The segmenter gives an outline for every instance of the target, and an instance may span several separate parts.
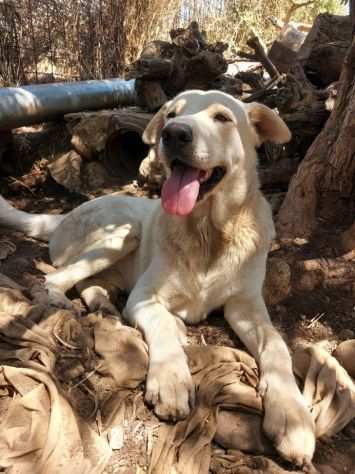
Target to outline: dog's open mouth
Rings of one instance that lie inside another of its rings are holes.
[[[219,183],[225,174],[225,169],[222,167],[216,167],[209,170],[203,170],[189,166],[178,160],[174,160],[171,165],[171,174],[164,183],[162,190],[161,197],[163,208],[168,213],[183,216],[187,215],[192,211],[198,200],[201,199]]]

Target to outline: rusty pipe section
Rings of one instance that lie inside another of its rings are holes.
[[[94,80],[79,82],[46,84],[18,87],[0,88],[0,130],[7,130],[21,126],[35,124],[54,119],[68,113],[107,108],[112,108],[120,106],[136,105],[136,96],[134,86],[134,80],[126,81],[122,79],[110,79],[108,80]]]

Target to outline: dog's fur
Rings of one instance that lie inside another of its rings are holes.
[[[150,361],[146,387],[146,397],[161,418],[186,418],[194,401],[194,389],[183,348],[183,337],[174,315],[189,323],[197,323],[205,318],[212,309],[224,307],[225,318],[258,362],[260,369],[260,391],[263,396],[265,412],[264,429],[274,441],[277,448],[285,457],[299,464],[308,463],[312,457],[315,443],[313,422],[292,374],[291,360],[286,345],[272,324],[263,300],[262,291],[267,253],[274,234],[271,210],[259,189],[256,167],[256,149],[265,139],[282,144],[290,139],[290,133],[286,125],[273,111],[259,104],[244,104],[221,92],[188,91],[181,94],[164,106],[151,121],[144,134],[144,141],[155,146],[168,174],[170,161],[161,133],[166,124],[187,124],[193,132],[193,141],[181,157],[191,165],[205,171],[221,165],[226,172],[221,181],[197,203],[189,215],[182,217],[168,214],[162,210],[160,200],[114,196],[102,197],[81,205],[65,216],[31,215],[14,209],[2,199],[0,203],[0,222],[38,238],[49,238],[50,254],[57,271],[46,276],[46,285],[51,303],[68,306],[72,304],[65,296],[65,292],[76,285],[89,308],[116,311],[108,300],[105,289],[107,283],[131,291],[124,313],[128,321],[142,331],[149,347]]]

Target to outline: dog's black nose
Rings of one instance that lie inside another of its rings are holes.
[[[193,133],[192,129],[189,125],[181,123],[175,123],[173,122],[168,124],[163,128],[162,133],[162,138],[164,146],[178,148],[183,147],[191,143],[193,139]]]

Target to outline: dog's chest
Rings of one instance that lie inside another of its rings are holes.
[[[166,304],[171,312],[179,316],[188,323],[197,323],[206,318],[208,314],[214,309],[223,306],[228,298],[237,292],[240,287],[240,282],[238,276],[238,269],[234,262],[218,261],[206,271],[191,268],[187,271],[181,272],[177,271],[172,273],[161,290]]]
[[[228,299],[244,290],[249,278],[251,258],[255,255],[256,249],[254,229],[250,225],[231,229],[228,234],[223,234],[202,222],[198,231],[186,242],[187,238],[180,234],[180,239],[173,238],[168,241],[170,247],[165,247],[166,254],[164,278],[160,282],[158,293],[162,303],[173,313],[190,323],[197,323],[207,317],[208,313],[215,309],[225,305]]]

